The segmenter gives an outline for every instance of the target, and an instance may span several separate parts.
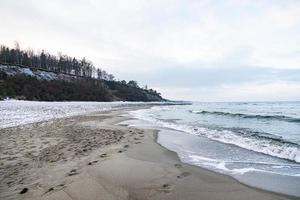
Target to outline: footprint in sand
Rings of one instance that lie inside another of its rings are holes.
[[[63,189],[65,186],[66,185],[62,183],[54,187],[50,187],[42,196],[48,193],[53,191],[57,191]]]
[[[68,174],[68,176],[73,176],[79,174],[76,169],[72,169]]]
[[[28,188],[23,188],[20,192],[20,194],[24,194],[28,192]]]
[[[45,193],[45,194],[50,192],[54,190],[54,188],[52,187],[48,189]]]
[[[163,184],[162,187],[162,191],[166,193],[169,193],[171,191],[172,187],[171,185],[166,183],[167,184]]]
[[[66,185],[62,183],[57,186],[55,187],[59,188],[62,188]]]
[[[105,153],[104,153],[100,155],[101,158],[105,158],[109,156]]]
[[[131,130],[129,132],[131,137],[132,136],[135,134],[132,130]]]
[[[182,168],[182,165],[180,164],[175,164],[173,165],[177,168]]]
[[[88,163],[88,165],[92,165],[98,162],[97,160],[93,161],[92,161]]]
[[[176,177],[179,179],[181,179],[191,175],[191,173],[187,172],[182,172],[181,174]]]

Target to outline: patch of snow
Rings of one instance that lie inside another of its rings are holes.
[[[6,74],[10,76],[14,76],[20,74],[28,76],[35,77],[38,79],[43,80],[51,80],[64,79],[64,80],[72,78],[72,76],[64,75],[66,74],[57,74],[53,72],[49,72],[40,70],[33,70],[29,68],[25,68],[17,66],[0,65],[0,71],[2,71],[6,73]]]
[[[28,76],[35,76],[35,75],[32,71],[31,69],[27,68],[19,68],[20,73],[21,73]]]
[[[10,127],[48,120],[53,119],[72,116],[79,115],[91,112],[111,110],[117,108],[122,108],[130,106],[158,104],[162,104],[164,103],[152,102],[154,103],[134,102],[46,102],[30,101],[10,100],[5,101],[0,101],[0,129]]]
[[[38,79],[49,80],[54,80],[58,79],[57,73],[56,75],[54,72],[47,72],[39,70],[37,70],[36,75]]]

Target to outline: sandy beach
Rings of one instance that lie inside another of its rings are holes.
[[[131,199],[135,200],[148,199],[181,199],[188,200],[197,199],[236,200],[247,199],[251,200],[298,199],[298,198],[273,193],[249,187],[240,183],[233,178],[180,162],[176,154],[164,148],[155,142],[158,131],[154,130],[133,128],[117,124],[129,118],[123,116],[130,109],[123,109],[106,112],[102,112],[67,118],[19,126],[0,130],[0,199],[28,199],[59,200],[110,200],[116,199],[120,200]]]

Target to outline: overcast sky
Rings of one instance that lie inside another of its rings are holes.
[[[142,85],[147,85],[160,91],[164,97],[173,99],[209,101],[300,100],[300,0],[294,0],[155,0],[46,0],[0,0],[0,43],[12,47],[15,41],[19,42],[22,48],[45,49],[49,52],[55,54],[59,52],[80,58],[85,57],[92,61],[95,66],[102,68],[113,74],[119,79],[136,80]]]

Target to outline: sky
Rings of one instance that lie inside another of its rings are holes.
[[[209,101],[289,101],[300,100],[300,0],[140,0],[41,0],[0,0],[0,44],[13,47],[16,40],[20,43],[21,48],[40,50],[44,49],[53,54],[62,53],[80,58],[85,57],[93,62],[95,66],[103,69],[115,75],[117,79],[136,80],[141,86],[146,85],[157,90],[166,98],[176,100]]]

